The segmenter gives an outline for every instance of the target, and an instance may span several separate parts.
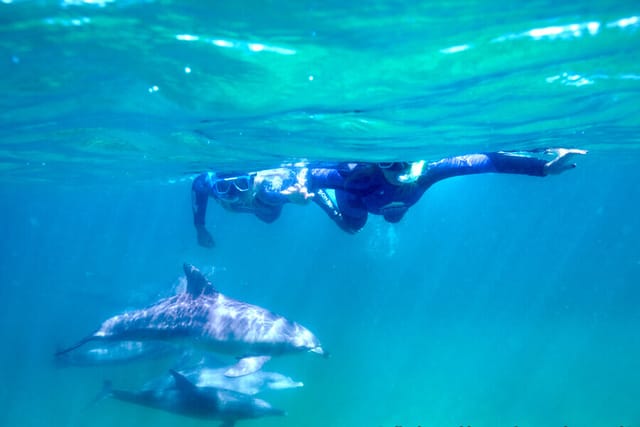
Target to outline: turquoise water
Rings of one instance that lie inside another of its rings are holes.
[[[64,369],[54,366],[52,352],[91,332],[105,317],[170,296],[179,280],[183,261],[203,268],[223,293],[280,312],[312,329],[333,356],[326,360],[310,354],[273,359],[267,366],[306,383],[302,389],[266,392],[264,398],[289,413],[286,417],[239,422],[241,426],[640,426],[640,368],[640,258],[639,173],[640,7],[630,2],[529,2],[524,4],[470,1],[435,3],[381,1],[364,3],[259,1],[218,3],[189,1],[0,1],[0,195],[4,205],[0,227],[0,341],[0,426],[201,425],[205,423],[111,400],[90,404],[107,378],[121,388],[135,389],[172,366],[168,360],[127,365]],[[253,169],[299,159],[336,160],[434,159],[469,152],[565,145],[590,150],[573,171],[547,178],[489,175],[450,179],[435,185],[397,226],[373,217],[359,235],[345,235],[316,207],[287,206],[278,222],[267,226],[251,216],[231,214],[211,203],[207,219],[218,246],[210,251],[197,246],[190,211],[190,180],[194,173],[211,168]]]

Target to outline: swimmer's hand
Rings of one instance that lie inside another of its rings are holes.
[[[544,165],[544,171],[545,175],[559,174],[567,170],[575,168],[576,164],[570,161],[578,155],[583,155],[587,154],[587,150],[577,149],[551,148],[546,150],[545,149],[545,154],[552,154],[556,156]]]
[[[208,248],[213,248],[215,245],[214,239],[208,231],[203,225],[198,225],[200,226],[196,226],[198,245]]]
[[[286,189],[282,190],[280,194],[287,196],[289,202],[299,204],[306,204],[309,200],[315,196],[315,194],[309,191],[307,187],[307,176],[309,172],[308,168],[301,168],[297,175],[297,182]]]
[[[287,196],[289,202],[299,204],[303,204],[307,203],[307,202],[316,195],[313,193],[308,191],[308,188],[304,185],[299,184],[301,183],[297,183],[280,192],[281,194]]]

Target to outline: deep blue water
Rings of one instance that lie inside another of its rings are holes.
[[[175,291],[185,261],[203,268],[223,293],[280,312],[312,329],[333,356],[326,360],[309,353],[272,360],[267,366],[306,383],[302,389],[267,392],[263,398],[288,412],[286,417],[239,422],[247,426],[640,426],[640,339],[640,197],[638,96],[640,92],[640,7],[629,2],[530,2],[525,5],[465,1],[434,4],[386,1],[368,3],[257,1],[218,5],[192,1],[117,1],[109,2],[5,1],[0,4],[0,153],[2,213],[0,224],[0,341],[0,426],[201,425],[205,423],[111,400],[90,404],[108,378],[121,387],[135,389],[172,366],[169,360],[86,368],[58,368],[53,362],[54,351],[84,336],[110,315],[146,305]],[[575,170],[547,178],[489,175],[450,179],[434,185],[398,225],[371,218],[363,231],[353,236],[343,233],[314,206],[286,206],[280,219],[269,226],[248,215],[230,214],[211,202],[207,219],[218,246],[211,251],[197,246],[190,211],[190,187],[192,174],[211,168],[251,169],[297,159],[349,160],[430,159],[476,151],[551,146],[588,148]]]

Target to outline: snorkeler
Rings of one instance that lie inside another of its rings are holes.
[[[213,238],[205,225],[205,220],[208,198],[213,198],[226,209],[235,212],[251,213],[264,222],[271,223],[280,216],[283,205],[287,203],[305,203],[316,195],[306,194],[306,168],[283,168],[285,167],[241,174],[223,174],[211,172],[204,173],[196,177],[192,184],[192,208],[194,223],[197,233],[197,240],[200,245],[209,248],[215,245]],[[287,189],[295,189],[295,191],[283,191]],[[321,189],[319,194],[323,193]]]
[[[218,174],[211,172],[200,174],[192,183],[192,208],[198,243],[205,247],[214,247],[213,238],[204,225],[208,198],[213,198],[229,211],[251,213],[266,223],[271,223],[279,217],[285,203],[303,204],[313,200],[343,231],[353,234],[361,230],[366,223],[369,213],[383,216],[386,221],[393,223],[399,222],[411,206],[417,202],[427,189],[437,182],[450,177],[484,173],[501,173],[543,176],[561,173],[576,166],[569,161],[575,156],[587,154],[585,150],[557,148],[540,150],[513,152],[505,151],[455,156],[428,163],[424,161],[375,163],[371,162],[340,163],[329,165],[309,163],[304,166],[284,167],[242,174]]]
[[[455,156],[428,163],[424,161],[410,162],[366,163],[347,163],[335,168],[309,168],[308,188],[300,189],[298,183],[283,193],[300,192],[301,196],[317,193],[318,189],[323,189],[323,195],[330,199],[322,207],[326,212],[331,205],[336,213],[332,218],[342,229],[350,233],[355,233],[364,227],[369,214],[382,215],[387,222],[398,223],[408,211],[432,185],[441,180],[452,177],[472,174],[489,173],[499,173],[518,174],[543,177],[549,175],[561,173],[577,166],[570,161],[574,156],[586,154],[586,150],[558,148],[551,148],[541,150],[514,152],[505,151]]]

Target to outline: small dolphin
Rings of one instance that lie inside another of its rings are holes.
[[[229,390],[249,395],[254,395],[266,390],[280,390],[290,388],[296,388],[305,386],[302,382],[295,381],[291,378],[277,372],[269,372],[260,370],[249,374],[237,377],[229,377],[226,373],[229,367],[217,359],[205,356],[197,364],[187,363],[178,363],[173,369],[179,372],[192,383],[199,387],[211,387]],[[155,380],[149,383],[149,387],[154,388],[167,387],[172,384],[174,380],[172,374]]]
[[[166,357],[178,355],[179,349],[166,342],[148,341],[143,342],[137,341],[105,342],[101,342],[95,341],[96,345],[88,345],[60,355],[56,361],[62,366],[79,366],[117,365],[142,360],[155,360]]]
[[[218,292],[197,268],[191,265],[185,264],[184,269],[187,279],[187,288],[184,293],[161,300],[149,307],[115,316],[103,322],[97,331],[71,347],[55,353],[60,356],[91,341],[100,340],[121,341],[125,340],[136,341],[158,340],[170,342],[187,342],[211,351],[240,357],[239,363],[225,374],[229,376],[240,376],[259,370],[271,356],[307,351],[328,356],[313,333],[299,324],[261,307],[232,299]]]
[[[184,372],[185,376],[195,383],[199,387],[213,387],[227,389],[249,395],[253,395],[268,389],[275,390],[303,387],[304,383],[295,381],[291,378],[277,372],[270,372],[261,370],[245,375],[237,377],[230,377],[226,374],[228,367],[218,368],[207,368],[206,367]]]
[[[260,370],[249,374],[237,377],[231,377],[226,374],[231,367],[219,359],[208,354],[201,354],[188,351],[182,354],[181,359],[174,365],[173,369],[179,372],[196,385],[200,387],[215,387],[239,392],[245,394],[254,395],[266,390],[278,390],[303,387],[303,383],[277,372],[269,372]],[[158,386],[165,386],[174,379],[170,376],[158,381]]]
[[[222,427],[232,427],[237,420],[273,416],[285,415],[284,411],[274,408],[266,401],[254,398],[245,394],[213,387],[200,387],[194,384],[178,372],[171,370],[173,382],[165,387],[155,388],[146,387],[136,392],[112,389],[110,383],[106,382],[105,387],[100,397],[112,397],[119,400],[194,418],[222,420]]]

